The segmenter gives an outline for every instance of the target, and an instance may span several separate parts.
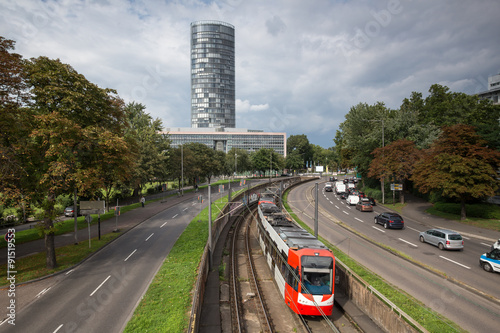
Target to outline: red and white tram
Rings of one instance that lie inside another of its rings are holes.
[[[258,204],[258,219],[259,241],[280,292],[286,303],[295,313],[314,316],[325,315],[330,316],[333,310],[334,298],[334,286],[335,258],[332,252],[321,242],[285,215],[275,204],[263,201]]]

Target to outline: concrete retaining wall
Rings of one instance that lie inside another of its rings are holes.
[[[416,322],[374,289],[337,259],[336,262],[336,275],[335,292],[346,296],[362,311],[366,314],[382,329],[387,332],[409,333],[412,332],[426,332],[428,331]]]

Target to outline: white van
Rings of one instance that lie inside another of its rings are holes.
[[[357,195],[349,195],[346,200],[346,203],[350,205],[356,205],[359,201],[359,196]]]
[[[337,183],[336,186],[336,193],[337,195],[343,193],[347,192],[346,191],[346,187],[345,184],[341,184]]]

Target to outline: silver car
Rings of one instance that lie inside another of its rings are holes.
[[[462,250],[464,246],[463,237],[457,232],[445,229],[431,229],[423,232],[420,232],[419,236],[420,242],[424,243],[428,243],[437,246],[441,250],[445,249],[449,249]]]

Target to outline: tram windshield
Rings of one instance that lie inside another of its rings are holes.
[[[303,256],[301,260],[302,266],[302,293],[318,295],[332,294],[333,263],[333,259],[331,257]]]

